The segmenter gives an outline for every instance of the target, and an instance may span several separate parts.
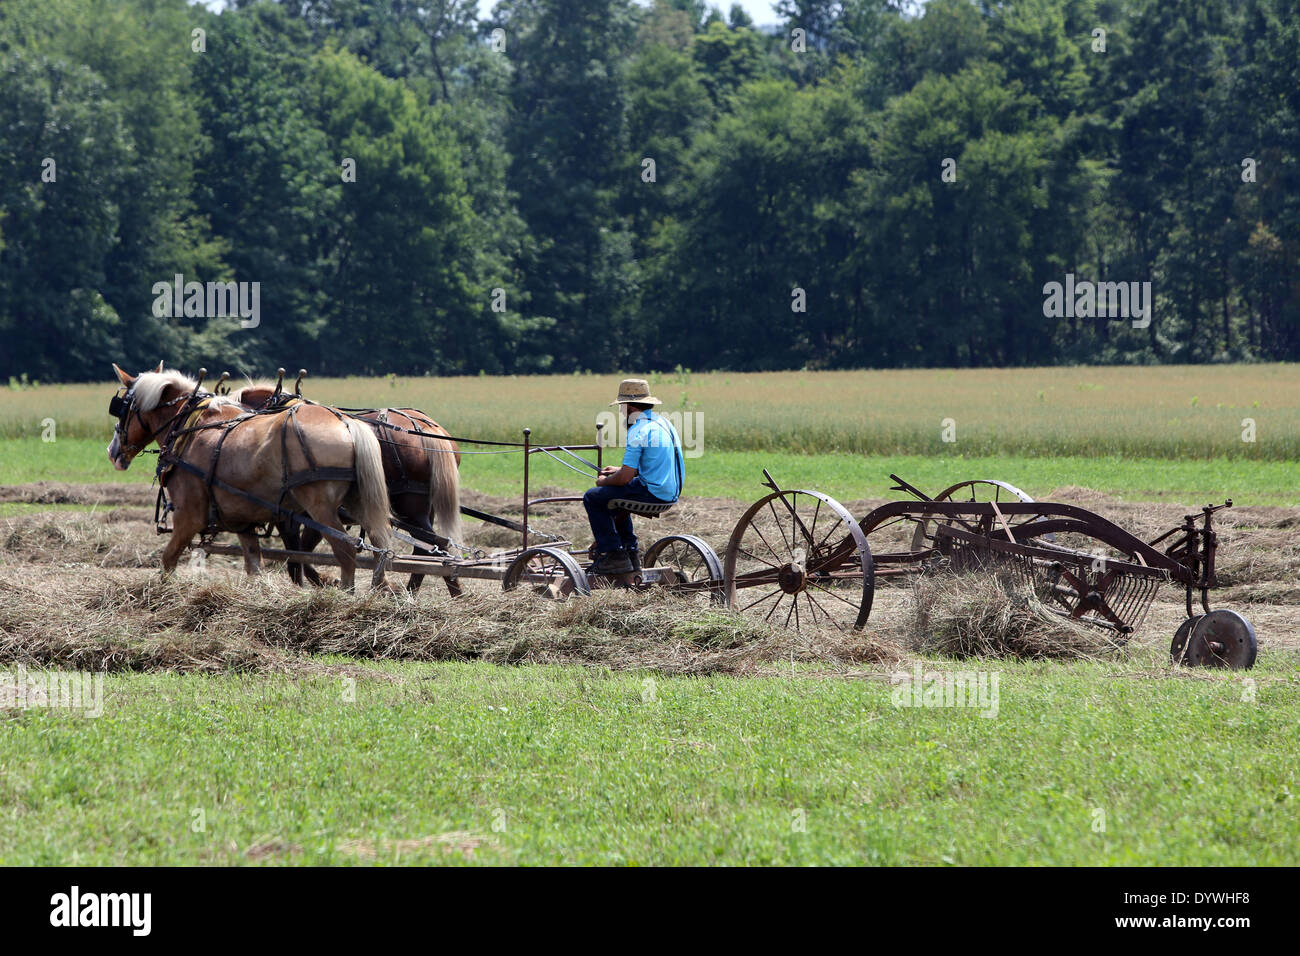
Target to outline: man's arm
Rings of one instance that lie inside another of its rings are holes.
[[[596,480],[596,486],[623,486],[628,484],[638,473],[636,469],[625,465],[617,466],[605,466]]]

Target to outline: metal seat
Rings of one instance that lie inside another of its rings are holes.
[[[648,518],[656,518],[673,507],[676,502],[647,502],[628,499],[613,499],[608,502],[607,508],[612,511],[624,511]]]

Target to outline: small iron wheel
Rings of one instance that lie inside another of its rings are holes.
[[[1245,670],[1253,667],[1257,656],[1257,638],[1253,627],[1247,619],[1237,612],[1225,609],[1218,609],[1201,616],[1191,629],[1183,659],[1188,666],[1196,666]]]
[[[508,568],[502,582],[503,591],[514,590],[524,584],[533,584],[534,592],[552,599],[562,599],[572,594],[587,595],[591,593],[586,573],[567,552],[551,547],[530,547],[516,556]]]
[[[679,582],[671,588],[676,592],[707,594],[711,604],[726,604],[722,563],[711,547],[701,539],[692,535],[670,535],[656,541],[644,554],[642,565],[646,568],[671,568]]]

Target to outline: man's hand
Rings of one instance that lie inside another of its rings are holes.
[[[637,474],[637,470],[626,466],[605,466],[596,480],[596,486],[622,486],[628,484]]]

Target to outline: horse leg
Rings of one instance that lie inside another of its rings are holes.
[[[322,535],[314,529],[305,527],[299,532],[298,525],[290,523],[294,540],[291,550],[298,550],[309,553],[313,551],[320,542]],[[321,587],[323,583],[319,574],[312,564],[300,564],[295,562],[290,567],[299,569],[300,577],[304,575],[312,586]]]
[[[206,503],[204,507],[195,509],[176,508],[173,514],[173,530],[162,556],[162,570],[164,574],[170,574],[175,570],[181,553],[189,546],[195,535],[199,534],[206,524]]]
[[[392,496],[393,510],[402,520],[432,534],[434,530],[427,513],[425,497],[421,495],[402,495]],[[425,575],[413,572],[408,579],[407,591],[413,596],[417,594]],[[415,555],[429,556],[437,553],[432,549],[415,544],[413,548]]]
[[[459,597],[463,592],[463,588],[455,576],[443,577],[451,597]],[[406,519],[423,530],[433,534],[434,530],[428,515],[424,514],[420,516]],[[407,585],[408,590],[413,596],[417,593],[425,576],[421,574],[412,574]],[[437,554],[435,550],[417,545],[413,548],[415,554],[429,556]]]
[[[237,534],[243,552],[246,575],[255,576],[261,574],[261,550],[259,537],[253,533]]]
[[[275,526],[287,550],[296,551],[300,550],[300,539],[296,524],[291,521],[279,521]],[[291,580],[295,585],[303,586],[303,565],[296,562],[286,562],[286,569]]]
[[[340,587],[349,592],[353,590],[356,564],[356,551],[350,543],[330,535],[327,540],[330,547],[338,561],[340,573]],[[344,528],[338,517],[337,498],[332,505],[316,500],[306,505],[309,516],[322,525],[337,531],[346,536]],[[306,528],[303,533],[304,545],[309,534],[315,534],[320,538],[320,533]],[[300,491],[300,499],[307,496]]]

